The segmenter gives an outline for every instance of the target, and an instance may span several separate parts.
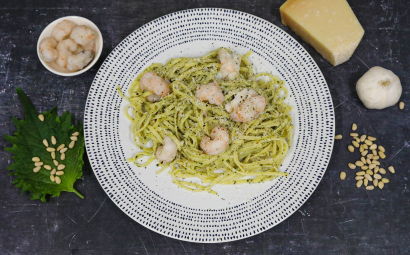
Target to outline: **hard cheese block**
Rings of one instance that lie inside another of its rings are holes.
[[[282,23],[287,26],[305,41],[315,48],[322,56],[335,66],[340,64],[346,61],[350,58],[360,42],[364,34],[364,30],[360,24],[346,0],[287,0],[280,8]]]

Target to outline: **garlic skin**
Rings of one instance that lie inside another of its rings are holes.
[[[387,69],[377,66],[370,68],[357,82],[356,87],[357,93],[360,99],[363,103],[368,109],[383,109],[395,105],[399,100],[402,93],[402,88],[400,80],[393,72]]]

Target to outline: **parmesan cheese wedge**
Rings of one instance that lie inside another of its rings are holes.
[[[346,0],[287,0],[280,8],[282,23],[287,26],[306,42],[312,46],[327,60],[335,66],[340,64],[350,59],[361,40],[364,34],[364,30],[350,7]]]

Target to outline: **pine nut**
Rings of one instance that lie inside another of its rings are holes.
[[[365,178],[362,176],[357,176],[356,175],[355,180],[362,180]]]
[[[357,126],[354,122],[352,125],[352,131],[356,131],[357,130]]]
[[[365,179],[363,180],[364,186],[368,186],[368,179]]]
[[[373,160],[377,160],[381,157],[377,156],[374,156],[373,154],[372,158]]]
[[[65,165],[61,164],[59,165],[58,165],[57,169],[59,170],[63,170],[65,167]]]
[[[61,148],[60,153],[64,153],[69,149],[66,147],[62,149]]]
[[[375,156],[373,154],[369,154],[368,153],[367,158],[371,159]]]
[[[59,165],[59,162],[57,160],[53,160],[54,165],[57,166]]]
[[[365,174],[364,176],[367,180],[372,181],[373,180],[371,176],[369,174]]]
[[[372,175],[373,175],[373,171],[369,169],[369,170],[366,171],[367,174]]]
[[[335,138],[335,139],[339,140],[343,138],[343,136],[339,134],[340,135],[336,135]]]
[[[357,143],[360,143],[360,139],[356,137],[355,140]]]
[[[364,176],[365,174],[365,172],[363,171],[358,171],[360,172],[356,172],[356,175],[360,176]]]
[[[78,130],[77,132],[75,132],[71,135],[74,136],[78,136],[79,134]]]
[[[374,170],[374,172],[375,174],[379,172],[379,166],[376,166]]]
[[[360,138],[360,141],[363,142],[365,141],[366,137],[366,135],[362,135]]]
[[[33,172],[37,173],[39,170],[40,172],[41,166],[38,166],[34,168],[33,171]]]
[[[352,143],[354,146],[354,147],[358,148],[360,146],[359,143],[355,142],[357,141],[352,141]]]
[[[79,140],[78,139],[78,137],[76,136],[72,136],[71,135],[70,140],[75,141]]]
[[[362,154],[364,151],[363,145],[360,145],[359,150]]]
[[[361,154],[362,156],[366,156],[368,154],[368,150],[364,150]]]
[[[40,158],[38,157],[33,157],[32,160],[34,162],[40,162]]]
[[[368,170],[370,168],[366,165],[365,165],[360,168],[363,170]]]
[[[363,162],[359,161],[357,161],[355,162],[356,166],[359,166],[360,167],[364,165]]]
[[[46,150],[49,152],[55,152],[55,148],[49,147],[48,146]]]
[[[369,148],[367,144],[363,144],[363,148],[366,150],[368,150],[368,148]]]
[[[349,145],[348,148],[349,151],[353,153],[354,151],[354,147],[351,145]]]
[[[373,184],[376,188],[378,186],[378,182],[380,182],[376,179],[373,180]]]
[[[65,160],[65,153],[61,153],[60,159],[63,160]]]
[[[384,147],[380,145],[381,146],[378,146],[379,151],[385,152],[385,148]]]
[[[365,163],[366,165],[366,159],[363,157],[360,158],[364,165]]]
[[[368,186],[367,185],[366,190],[374,190],[374,186]]]
[[[369,140],[366,140],[364,141],[366,145],[370,146],[374,143],[373,142]]]
[[[404,104],[405,106],[404,102],[400,102],[399,105],[399,109],[402,110],[404,109]]]
[[[370,165],[371,163],[371,162],[370,158],[367,158],[366,163]]]
[[[60,177],[56,176],[55,178],[55,182],[58,184],[62,183],[61,182],[61,181]]]
[[[52,159],[55,159],[55,155],[56,157],[55,152],[51,152],[51,155]]]
[[[374,155],[378,155],[377,151],[376,150],[372,150],[372,154]]]
[[[350,136],[355,137],[359,136],[358,135],[357,133],[350,133]]]
[[[385,178],[382,178],[382,182],[385,183],[389,183],[389,179]]]
[[[380,164],[380,162],[376,160],[374,160],[373,159],[372,164],[376,164],[378,167]]]
[[[395,172],[395,170],[393,166],[389,166],[388,169],[390,172],[394,174]]]
[[[50,179],[53,183],[55,180],[55,179],[54,175],[50,175]]]
[[[381,174],[386,174],[386,170],[384,168],[380,168],[379,171]]]
[[[56,169],[53,169],[50,173],[50,175],[54,175],[56,173]]]
[[[384,183],[383,182],[379,182],[378,185],[379,189],[383,189],[384,185]]]
[[[51,139],[52,144],[55,145],[57,142],[56,138],[54,137],[56,136],[52,136]]]
[[[369,148],[370,150],[374,150],[377,149],[377,145],[376,144],[372,144]]]
[[[351,169],[355,169],[356,167],[356,165],[351,163],[348,163],[349,168]]]
[[[385,153],[381,151],[379,151],[378,154],[381,159],[385,159],[386,157]]]
[[[39,116],[38,114],[38,117],[40,121],[44,121],[44,115],[40,114]]]
[[[60,176],[64,175],[64,171],[57,171],[56,174],[58,176]]]
[[[358,180],[356,184],[357,188],[360,188],[362,186],[363,182],[363,180]]]
[[[43,143],[45,147],[48,147],[49,145],[47,140],[45,139],[43,139]]]
[[[51,166],[48,165],[44,165],[43,167],[48,170],[51,170],[52,169]]]
[[[69,147],[70,149],[74,147],[75,145],[75,141],[71,141],[73,142],[70,142]]]
[[[346,178],[346,174],[343,170],[340,174],[340,179],[343,180]]]
[[[58,146],[57,151],[58,151],[62,150],[65,146],[65,144],[62,144]]]
[[[377,140],[377,138],[370,136],[369,136],[366,138],[370,141],[372,141],[372,142]]]
[[[374,169],[376,166],[376,164],[370,164],[369,167],[369,169]]]
[[[37,162],[34,164],[37,168],[37,166],[42,166],[43,164],[43,162]]]
[[[373,177],[376,179],[382,179],[381,175],[377,174],[376,173]]]

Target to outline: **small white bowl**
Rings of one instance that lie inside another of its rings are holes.
[[[101,32],[95,24],[89,20],[85,18],[77,16],[66,16],[68,17],[63,17],[56,20],[49,24],[43,31],[40,36],[38,40],[37,47],[37,53],[40,60],[44,67],[45,67],[50,71],[58,75],[63,76],[75,76],[85,72],[91,68],[98,60],[101,54],[103,46],[103,40]],[[56,25],[63,20],[68,20],[73,22],[77,25],[85,25],[95,31],[97,35],[95,41],[96,39],[96,44],[95,48],[96,50],[94,58],[91,63],[88,64],[85,68],[75,72],[73,72],[65,68],[61,68],[54,62],[46,62],[42,60],[40,56],[39,45],[42,40],[46,38],[51,36],[51,32]]]

